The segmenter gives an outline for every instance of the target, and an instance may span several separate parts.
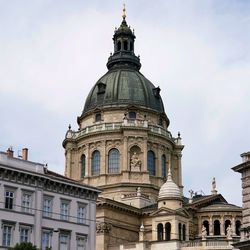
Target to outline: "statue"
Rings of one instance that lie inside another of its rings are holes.
[[[207,231],[205,226],[203,224],[202,229],[202,240],[204,240],[205,239],[207,235]]]
[[[211,192],[213,195],[217,194],[216,186],[216,182],[215,177],[213,177],[212,184],[212,188]]]
[[[142,170],[141,169],[141,161],[138,156],[136,152],[134,152],[131,158],[130,162],[131,170],[138,171]]]
[[[232,230],[231,225],[229,225],[226,230],[227,234],[227,239],[232,239]]]

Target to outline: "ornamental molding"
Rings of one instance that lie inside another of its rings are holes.
[[[109,233],[111,231],[112,227],[113,226],[109,223],[105,222],[100,222],[96,224],[96,233],[98,234]]]

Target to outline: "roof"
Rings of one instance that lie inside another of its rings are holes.
[[[97,82],[91,90],[86,100],[83,112],[83,114],[98,107],[98,108],[113,107],[122,107],[130,105],[141,107],[155,111],[159,113],[164,113],[164,108],[163,103],[159,93],[160,93],[160,89],[155,87],[148,79],[137,70],[125,67],[125,68],[114,69],[109,71],[97,81]]]

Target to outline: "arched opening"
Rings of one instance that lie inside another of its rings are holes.
[[[153,151],[151,149],[149,152],[148,150],[147,159],[147,168],[149,172],[149,176],[150,175],[154,176],[155,174],[155,155]]]
[[[215,220],[214,223],[214,235],[220,235],[221,234],[220,229],[220,224],[219,220]]]
[[[203,224],[206,229],[207,235],[209,235],[209,223],[206,219],[204,222],[203,220]]]
[[[121,41],[118,41],[117,44],[117,50],[120,51],[121,49]]]
[[[180,222],[178,225],[178,231],[179,239],[181,242],[182,236],[182,227]]]
[[[136,112],[132,111],[129,111],[128,116],[129,114],[129,119],[136,119]]]
[[[97,150],[95,150],[92,154],[91,169],[91,174],[94,175],[99,175],[100,173],[100,152]]]
[[[165,240],[168,241],[171,239],[171,225],[168,221],[165,225]]]
[[[187,240],[186,239],[186,227],[184,223],[182,229],[183,241]]]
[[[235,226],[235,231],[236,235],[240,236],[240,234],[241,222],[238,220],[237,219]]]
[[[116,149],[114,148],[110,150],[108,156],[108,173],[119,173],[119,151]]]
[[[101,113],[99,112],[95,114],[95,121],[97,122],[101,121]]]
[[[81,177],[82,179],[85,175],[86,161],[86,156],[83,154],[81,157],[81,162],[80,160],[81,166]]]
[[[166,156],[163,154],[161,158],[161,162],[162,172],[162,177],[166,178]]]
[[[226,220],[224,226],[224,231],[226,236],[227,234],[227,229],[230,224],[231,227],[231,221],[230,220]]]
[[[128,50],[128,42],[126,41],[124,41],[123,46],[124,46],[124,50]]]
[[[161,223],[160,222],[157,226],[157,239],[158,241],[162,241],[163,239],[163,224]]]

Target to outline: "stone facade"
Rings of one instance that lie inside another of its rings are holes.
[[[114,43],[114,53],[109,57],[107,65],[109,71],[98,80],[89,93],[82,113],[77,119],[79,127],[75,131],[69,127],[63,142],[65,150],[65,175],[81,182],[99,187],[103,190],[97,201],[97,232],[96,241],[98,250],[119,250],[123,249],[138,250],[151,250],[166,249],[173,250],[232,249],[231,243],[239,240],[239,228],[241,224],[242,208],[227,203],[221,194],[217,194],[215,179],[213,182],[211,195],[199,195],[191,193],[190,199],[183,196],[182,172],[181,158],[184,146],[181,141],[180,133],[175,138],[168,129],[169,123],[160,94],[160,88],[155,86],[144,76],[140,72],[140,58],[134,55],[134,45],[135,35],[126,22],[124,13],[122,22],[119,28],[115,30],[113,39]]]
[[[246,250],[250,249],[250,152],[245,153],[241,154],[242,159],[242,163],[232,168],[235,172],[239,172],[242,176],[241,181],[242,179],[242,188],[243,214],[243,221],[241,231],[241,239],[239,243],[235,244],[235,247],[239,248],[241,250]]]
[[[97,196],[100,191],[96,188],[84,185],[48,170],[45,165],[29,161],[26,159],[13,158],[13,152],[9,149],[7,153],[0,152],[0,219],[1,223],[0,232],[0,248],[5,250],[9,246],[13,246],[17,243],[22,242],[31,242],[41,249],[45,249],[46,246],[56,249],[76,249],[95,250],[95,220],[96,202]]]

